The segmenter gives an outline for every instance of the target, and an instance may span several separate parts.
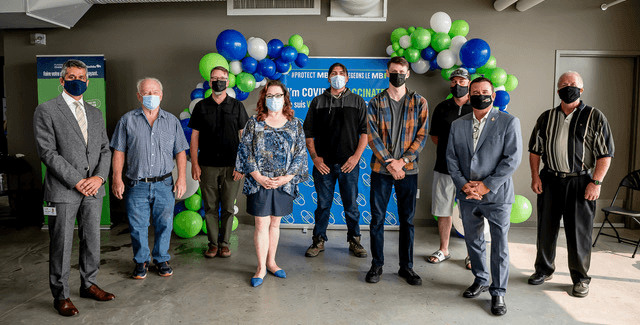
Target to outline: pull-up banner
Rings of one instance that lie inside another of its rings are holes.
[[[338,62],[347,67],[349,79],[347,85],[352,92],[361,96],[368,103],[370,99],[388,87],[388,80],[386,73],[388,58],[355,58],[333,57],[309,57],[307,66],[303,68],[294,68],[282,79],[288,88],[291,100],[296,117],[304,121],[310,104],[314,97],[322,94],[330,85],[328,77],[328,70],[331,65]],[[314,214],[317,204],[317,195],[312,177],[309,180],[299,185],[300,194],[294,201],[293,213],[283,218],[282,223],[302,225],[315,223]],[[357,202],[359,206],[361,225],[369,225],[371,220],[370,207],[370,190],[371,170],[370,165],[372,152],[368,145],[360,159],[359,168],[358,195]],[[335,188],[329,223],[331,225],[346,225],[344,209],[338,186]],[[397,204],[396,195],[394,189],[389,203],[385,220],[385,225],[399,225],[397,214]],[[313,161],[308,156],[310,176],[313,166]]]

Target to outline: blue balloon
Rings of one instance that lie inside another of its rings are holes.
[[[295,60],[295,64],[299,67],[302,68],[306,66],[308,62],[308,57],[306,54],[302,53],[298,53],[298,54]]]
[[[198,210],[198,212],[201,216],[203,219],[205,216],[205,210],[203,206],[202,208]]]
[[[239,32],[231,29],[227,29],[219,34],[216,40],[216,48],[219,54],[229,61],[236,60],[240,60],[244,58],[247,52],[247,44],[246,40],[243,35]]]
[[[193,90],[190,96],[191,100],[193,100],[197,98],[204,98],[205,89],[198,88]]]
[[[280,57],[281,51],[284,46],[283,42],[278,39],[272,39],[267,43],[268,51],[268,56],[273,59]]]
[[[237,86],[234,86],[233,88],[235,92],[237,100],[242,101],[248,98],[249,94],[248,92],[244,92],[240,90]]]
[[[429,70],[434,71],[442,68],[438,66],[437,61],[438,60],[434,59],[429,62],[430,63],[430,67]]]
[[[476,38],[469,40],[464,44],[463,44],[460,50],[459,56],[463,64],[468,67],[473,68],[477,68],[483,66],[489,59],[491,55],[491,51],[489,46],[487,42],[481,39]]]
[[[174,206],[174,216],[183,211],[187,210],[184,200],[177,202]]]
[[[298,53],[296,49],[294,47],[290,46],[285,46],[283,48],[280,56],[281,60],[287,63],[294,61],[297,57]]]
[[[259,73],[258,74],[257,72],[253,74],[254,77],[256,82],[262,82],[260,81],[264,80],[264,76]]]
[[[421,56],[424,60],[431,61],[436,58],[437,54],[437,53],[431,46],[427,46],[429,47],[423,49],[421,52]]]
[[[276,66],[274,62],[270,59],[263,59],[258,63],[257,72],[264,76],[264,77],[271,78],[271,77],[276,71]]]
[[[288,70],[289,72],[290,64],[291,63],[285,62],[279,58],[273,61],[275,62],[277,72],[282,73],[286,73]]]
[[[277,72],[273,74],[270,78],[272,80],[279,80],[283,75],[281,73]]]
[[[251,57],[245,57],[242,61],[242,67],[243,71],[252,74],[257,71],[256,70],[258,65],[258,61],[255,59]]]
[[[476,73],[477,69],[478,68],[472,67],[468,67],[470,68],[466,68],[469,73],[469,74],[473,74]]]
[[[505,107],[509,104],[510,100],[510,96],[507,91],[501,90],[497,91],[496,92],[496,96],[494,100],[494,105],[500,107]]]
[[[210,85],[208,80],[203,82],[203,87],[202,89],[206,91],[206,90],[210,89]]]

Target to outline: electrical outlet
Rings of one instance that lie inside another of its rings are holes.
[[[30,34],[31,38],[31,42],[29,42],[33,45],[46,45],[46,34],[40,33],[32,33],[34,34]]]

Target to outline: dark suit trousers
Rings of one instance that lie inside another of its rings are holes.
[[[595,213],[595,201],[589,201],[584,198],[585,190],[591,179],[590,175],[584,175],[575,177],[561,178],[541,171],[541,176],[543,191],[537,198],[538,223],[537,236],[537,255],[535,263],[535,271],[549,276],[555,271],[555,263],[556,245],[561,219],[563,219],[567,243],[568,257],[568,264],[573,284],[583,281],[589,283],[591,278],[587,275],[590,266],[593,220]]]
[[[70,274],[70,268],[74,229],[76,217],[78,221],[79,253],[79,268],[81,279],[81,287],[86,288],[98,283],[96,279],[100,261],[100,220],[103,198],[84,197],[81,202],[73,203],[53,203],[57,211],[57,216],[49,216],[50,249],[49,274],[50,286],[54,299],[64,299],[69,298],[69,290],[68,281]]]

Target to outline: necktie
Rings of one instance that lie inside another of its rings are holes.
[[[84,110],[83,110],[80,102],[76,101],[74,103],[76,107],[75,106],[76,117],[83,136],[85,143],[86,145],[87,143],[87,125],[85,117]]]

